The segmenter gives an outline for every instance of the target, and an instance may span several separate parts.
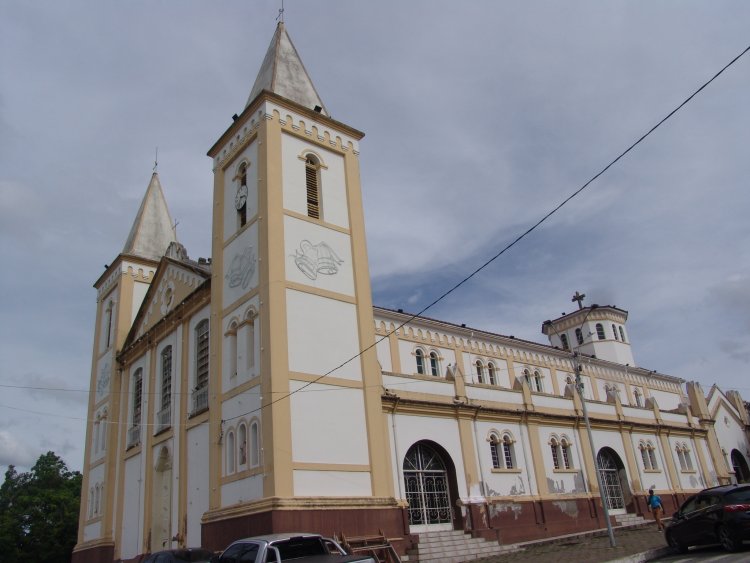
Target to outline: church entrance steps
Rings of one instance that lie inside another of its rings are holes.
[[[634,514],[624,514],[622,515],[615,515],[614,517],[617,526],[624,527],[633,527],[650,524],[651,522],[643,518],[642,516]]]
[[[401,558],[401,562],[416,563],[457,563],[517,551],[517,546],[502,546],[495,542],[485,540],[481,538],[474,538],[462,531],[448,531],[420,533],[417,549],[408,550],[407,554]]]

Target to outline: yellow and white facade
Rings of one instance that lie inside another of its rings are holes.
[[[239,537],[277,531],[302,530],[353,535],[386,533],[403,553],[423,530],[460,529],[505,543],[602,526],[594,459],[610,465],[608,477],[620,486],[613,513],[643,513],[643,491],[652,486],[673,506],[693,490],[746,476],[748,419],[739,396],[713,389],[707,400],[698,385],[636,367],[624,329],[627,313],[613,307],[588,308],[544,325],[551,347],[372,306],[359,171],[359,142],[364,134],[330,118],[284,28],[279,24],[245,108],[209,151],[214,170],[212,257],[194,262],[176,240],[158,177],[155,173],[123,252],[96,283],[98,296],[84,480],[76,561],[129,561],[146,552],[184,545],[220,549]],[[591,448],[583,424],[581,399],[573,384],[579,363],[595,442]]]

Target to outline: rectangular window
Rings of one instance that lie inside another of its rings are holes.
[[[209,324],[207,319],[200,323],[196,328],[196,389],[201,389],[208,385],[209,367]]]
[[[162,351],[162,399],[161,403],[162,409],[166,409],[170,407],[171,403],[172,370],[172,347],[169,346]]]

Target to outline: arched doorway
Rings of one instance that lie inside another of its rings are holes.
[[[412,532],[453,529],[452,493],[456,494],[456,486],[455,469],[446,451],[436,444],[428,441],[416,442],[408,451],[403,461],[403,471],[406,499],[409,505],[408,509],[409,525]]]
[[[733,469],[735,473],[735,477],[738,483],[745,483],[750,482],[750,471],[744,457],[740,451],[734,448],[731,453],[731,460]]]
[[[606,447],[600,450],[597,456],[597,463],[604,493],[610,514],[622,514],[626,513],[625,491],[623,485],[623,478],[625,474],[624,466],[621,460],[615,451],[610,448]]]

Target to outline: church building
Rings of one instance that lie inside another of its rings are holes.
[[[237,538],[274,532],[305,531],[341,536],[386,535],[400,554],[417,549],[424,532],[464,533],[494,546],[605,527],[602,497],[614,523],[644,515],[646,489],[655,487],[669,513],[693,492],[709,486],[749,479],[748,413],[739,394],[712,388],[707,396],[698,384],[636,366],[627,326],[628,312],[615,306],[578,303],[577,311],[542,323],[547,345],[373,306],[359,170],[361,131],[331,118],[283,25],[279,23],[244,108],[208,151],[214,172],[211,258],[192,260],[176,236],[158,173],[153,174],[122,251],[95,283],[97,304],[78,542],[73,555],[74,562],[134,561],[144,553],[190,545],[220,550]]]

